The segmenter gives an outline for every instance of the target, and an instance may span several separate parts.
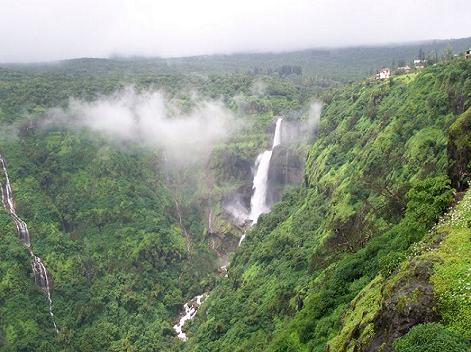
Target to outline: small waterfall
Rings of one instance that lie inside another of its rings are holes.
[[[281,144],[281,132],[282,118],[278,118],[276,125],[272,148],[259,154],[256,160],[255,165],[256,170],[253,182],[253,194],[251,198],[251,206],[249,218],[254,223],[256,223],[260,215],[268,212],[270,209],[266,202],[268,183],[268,175],[270,163],[273,151],[275,147]]]
[[[207,296],[207,294],[203,294],[195,297],[184,305],[184,313],[181,317],[178,323],[173,326],[173,327],[177,334],[177,337],[183,341],[187,341],[187,336],[183,331],[183,327],[187,321],[192,320],[195,316],[198,308],[202,303],[202,302]]]
[[[240,246],[244,240],[246,236],[246,232],[244,232],[242,236],[241,236],[239,241],[238,246]]]
[[[23,244],[27,247],[29,253],[32,259],[32,268],[36,284],[46,293],[49,305],[49,312],[55,330],[57,334],[59,331],[55,322],[52,306],[51,290],[49,276],[48,272],[40,257],[35,255],[31,247],[31,240],[29,231],[26,223],[17,215],[14,203],[12,190],[5,162],[2,156],[0,154],[0,163],[1,163],[5,179],[5,184],[0,183],[2,196],[2,202],[6,211],[9,213],[16,226],[18,235]]]

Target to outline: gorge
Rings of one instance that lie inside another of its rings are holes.
[[[274,149],[282,143],[282,123],[283,119],[281,117],[276,119],[275,129],[271,149],[261,152],[257,157],[254,166],[254,175],[252,187],[252,194],[250,202],[250,210],[243,221],[251,226],[255,225],[260,215],[267,213],[270,209],[267,203],[268,181],[268,175],[272,156]],[[193,319],[197,313],[198,308],[201,304],[206,295],[202,294],[197,296],[184,304],[184,311],[181,313],[179,322],[173,326],[173,328],[181,340],[186,341],[187,337],[183,330],[185,323]],[[244,240],[249,229],[246,228],[239,241],[238,246],[240,246]],[[212,218],[210,209],[208,220],[208,231],[212,232],[211,225]],[[228,262],[220,268],[223,273],[227,272]]]
[[[401,348],[416,343],[453,346],[453,352],[468,352],[470,332],[471,198],[469,191],[471,151],[471,60],[452,56],[407,73],[393,70],[390,79],[376,80],[368,76],[369,70],[391,63],[391,52],[412,61],[420,45],[396,49],[352,49],[335,62],[334,51],[324,57],[331,75],[323,74],[315,64],[319,53],[281,54],[279,62],[264,55],[246,56],[243,66],[234,58],[229,72],[225,57],[189,59],[184,67],[169,59],[164,66],[151,60],[91,59],[72,60],[56,65],[1,66],[0,71],[0,177],[2,200],[0,223],[0,351],[227,352],[323,352],[424,351]],[[192,142],[213,128],[219,130],[213,120],[230,116],[230,124],[199,152]],[[158,130],[163,120],[178,152],[165,147]],[[349,61],[367,57],[364,74]],[[289,73],[288,63],[303,66],[301,74]],[[80,103],[80,108],[65,115],[72,99]],[[122,91],[134,87],[129,100],[122,99]],[[186,118],[192,127],[172,129]],[[135,128],[133,118],[148,121]],[[117,138],[114,129],[133,138]],[[318,73],[309,77],[308,65]],[[217,60],[224,70],[213,70]]]

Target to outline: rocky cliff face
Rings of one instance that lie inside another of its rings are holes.
[[[240,238],[251,223],[248,219],[251,208],[251,198],[253,194],[253,182],[255,171],[255,159],[259,150],[240,149],[236,146],[218,151],[211,163],[211,169],[215,175],[214,179],[220,194],[213,194],[211,213],[207,212],[206,217],[210,246],[215,251],[222,262],[226,262],[228,257],[236,248]],[[304,156],[302,150],[292,145],[281,145],[275,146],[271,157],[268,175],[267,206],[271,206],[279,201],[286,187],[300,184],[303,176]],[[287,123],[287,127],[282,130],[282,142],[286,137],[288,142],[294,138],[296,124]],[[274,125],[267,126],[267,135],[271,136],[275,134]]]
[[[267,195],[267,204],[272,205],[280,200],[283,191],[287,186],[294,185],[298,185],[302,182],[304,161],[303,158],[302,153],[296,149],[281,145],[274,149],[270,165],[268,177],[269,187],[269,191]]]
[[[470,108],[460,116],[450,128],[449,131],[449,142],[447,146],[447,152],[449,161],[448,170],[448,174],[452,182],[452,186],[458,191],[463,191],[468,187],[467,183],[470,179],[469,174],[469,164],[471,160],[471,108]]]

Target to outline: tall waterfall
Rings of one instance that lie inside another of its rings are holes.
[[[273,151],[276,146],[280,145],[281,141],[281,132],[282,118],[278,118],[276,125],[272,148],[259,154],[256,160],[255,165],[256,170],[253,182],[253,194],[251,198],[251,206],[249,218],[254,223],[256,223],[260,215],[269,211],[269,207],[266,202],[268,183],[268,175],[270,163]]]
[[[36,284],[46,293],[49,306],[49,313],[51,317],[54,328],[57,334],[59,332],[55,321],[52,309],[52,303],[50,281],[50,276],[45,266],[40,257],[36,256],[32,250],[30,234],[26,223],[17,215],[10,182],[5,162],[2,156],[0,154],[0,162],[3,171],[5,182],[4,184],[0,182],[2,197],[2,202],[5,209],[10,215],[16,226],[18,235],[23,244],[25,245],[32,259],[32,268]]]
[[[278,118],[276,125],[275,132],[271,149],[265,151],[258,155],[255,164],[256,171],[254,176],[253,185],[253,194],[251,198],[251,207],[248,219],[252,221],[253,224],[257,222],[258,218],[262,213],[266,213],[270,210],[266,202],[267,194],[268,173],[271,159],[274,148],[281,144],[281,130],[282,118]],[[182,341],[186,341],[187,337],[183,329],[186,322],[194,318],[202,301],[207,296],[204,294],[195,297],[184,305],[184,310],[180,316],[179,321],[172,327]],[[211,232],[212,221],[211,217],[212,215],[211,211],[209,211],[208,226]],[[239,242],[239,247],[245,238],[246,234],[244,233]],[[226,266],[220,267],[225,268]]]

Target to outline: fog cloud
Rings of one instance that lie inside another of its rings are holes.
[[[254,95],[263,96],[266,92],[267,87],[267,83],[262,80],[258,79],[254,81],[251,86],[250,89],[251,94]]]
[[[284,144],[297,143],[305,143],[311,141],[318,128],[322,109],[322,103],[318,101],[313,101],[309,106],[308,112],[293,111],[293,115],[299,115],[298,118],[286,120],[283,124],[282,135],[282,140]],[[303,115],[303,119],[299,117]]]
[[[306,128],[311,131],[316,131],[319,125],[322,108],[322,103],[317,101],[313,101],[315,102],[312,102],[309,109]]]
[[[72,99],[66,109],[54,109],[49,112],[50,119],[49,123],[59,123],[77,127],[84,127],[101,133],[115,141],[134,142],[164,150],[166,158],[178,162],[183,162],[206,158],[214,144],[222,141],[231,136],[239,124],[231,112],[219,101],[200,100],[194,97],[192,107],[189,112],[182,112],[177,102],[167,99],[161,91],[151,91],[138,93],[131,87],[110,96],[94,101],[88,102]]]
[[[0,62],[57,60],[75,57],[105,57],[113,54],[153,56],[182,56],[217,53],[280,51],[306,48],[388,43],[429,39],[443,39],[470,36],[469,15],[471,11],[471,2],[467,0],[297,0],[246,0],[232,1],[210,0],[53,0],[0,0]]]

